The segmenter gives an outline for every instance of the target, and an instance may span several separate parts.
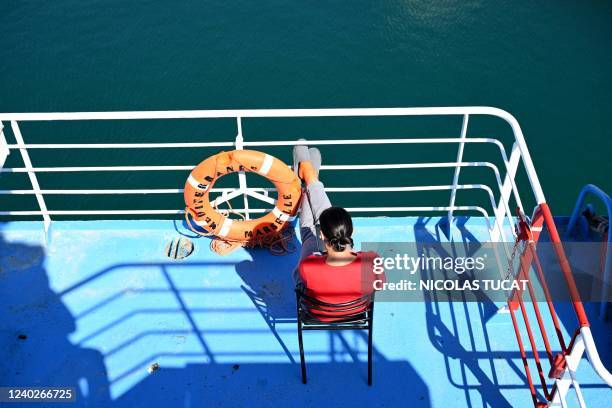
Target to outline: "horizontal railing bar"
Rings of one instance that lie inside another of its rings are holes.
[[[121,149],[150,148],[183,148],[206,147],[231,147],[235,145],[235,142],[187,142],[185,143],[177,142],[175,143],[97,143],[93,144],[85,143],[46,144],[9,144],[7,148],[12,149],[26,148],[29,149],[96,149],[117,148]]]
[[[281,146],[304,145],[324,145],[365,144],[421,144],[458,143],[462,141],[469,143],[498,143],[499,141],[493,138],[475,138],[464,140],[460,138],[403,138],[399,139],[351,139],[292,141],[261,141],[243,142],[243,146]],[[113,148],[125,149],[142,148],[181,148],[204,147],[223,147],[234,146],[236,142],[197,142],[189,143],[175,142],[169,143],[99,143],[91,144],[87,143],[43,144],[9,144],[7,148],[12,149],[24,148],[31,149],[90,149]]]
[[[38,172],[76,172],[99,171],[164,171],[187,170],[192,170],[195,166],[81,166],[79,167],[39,167],[31,169],[31,171]],[[27,172],[27,169],[23,168],[5,168],[0,169],[0,173],[23,173]]]
[[[77,172],[100,171],[163,171],[192,170],[195,166],[94,166],[92,167],[84,166],[78,167],[39,167],[30,169],[24,168],[4,168],[0,169],[0,173],[27,173],[28,171],[41,172]],[[461,163],[451,162],[443,162],[439,163],[415,163],[393,164],[369,165],[322,165],[319,170],[358,170],[381,169],[409,169],[426,168],[465,167],[469,167],[490,166],[489,162],[465,162]]]
[[[46,190],[0,190],[0,195],[7,195],[11,194],[22,195],[29,195],[38,193],[48,195],[108,195],[115,194],[119,195],[124,194],[171,194],[182,193],[184,189],[116,189],[118,190],[102,189],[98,190],[92,189],[84,190],[86,189],[48,189]]]
[[[50,210],[45,213],[51,215],[148,215],[157,215],[180,214],[184,213],[184,210]],[[38,210],[28,211],[19,210],[21,211],[0,211],[0,215],[30,216],[31,215],[41,215],[44,213]]]
[[[348,117],[369,116],[434,116],[463,115],[467,114],[476,115],[493,115],[509,120],[514,118],[507,112],[498,108],[482,106],[475,106],[471,107],[436,107],[414,108],[341,108],[319,109],[258,109],[220,110],[130,111],[100,112],[67,112],[45,113],[0,113],[0,121],[39,121],[70,120],[119,120],[142,119],[187,119],[210,118],[258,118],[322,117],[344,116]]]
[[[23,216],[48,214],[46,215],[164,215],[183,214],[185,210],[178,210],[51,210],[43,212],[39,210],[25,211],[0,211],[0,215],[4,216],[8,215]],[[447,206],[422,206],[418,207],[362,207],[346,208],[347,211],[358,212],[405,212],[428,211],[447,211],[451,208]],[[488,213],[480,207],[476,206],[454,206],[453,211],[478,211],[484,214],[488,217]],[[270,211],[266,209],[234,209],[234,211],[245,213],[266,213]]]
[[[430,144],[458,143],[466,140],[459,138],[400,138],[396,139],[347,139],[325,140],[307,140],[285,141],[259,141],[243,142],[243,146],[283,146],[306,145],[328,145],[359,144],[369,145],[370,144]],[[502,143],[498,140],[493,138],[473,138],[468,140],[468,143]]]
[[[99,195],[122,194],[172,194],[183,193],[185,189],[101,189],[97,190],[93,189],[48,189],[44,190],[0,190],[0,195],[16,194],[25,195],[35,194],[37,193],[55,195]],[[208,191],[215,193],[226,193],[236,190],[232,188],[214,188]],[[276,191],[272,188],[253,188],[250,190],[261,191]]]
[[[430,211],[448,211],[452,207],[444,206],[423,206],[419,207],[347,207],[346,211],[359,212],[401,212],[405,211],[407,212]],[[476,206],[456,206],[452,208],[455,211],[477,211],[486,213],[486,211],[480,207]]]
[[[447,190],[452,189],[453,185],[432,185],[430,186],[418,186],[396,187],[335,187],[325,188],[325,192],[402,192],[425,191]],[[465,184],[455,186],[459,189],[470,189],[483,188],[484,184]]]
[[[392,164],[368,165],[324,165],[320,167],[320,170],[365,170],[376,169],[380,170],[391,169],[411,169],[430,168],[463,167],[476,167],[487,166],[490,164],[486,162],[465,162],[461,163],[451,162],[440,162],[438,163],[414,163]]]
[[[33,195],[37,193],[53,195],[100,195],[123,194],[172,194],[183,193],[185,189],[103,189],[99,190],[85,189],[49,189],[45,190],[0,190],[0,195],[18,194],[23,195]],[[453,185],[433,185],[431,186],[386,187],[326,187],[325,192],[406,192],[427,191],[448,190],[452,189]],[[456,189],[476,189],[486,187],[486,185],[480,184],[466,184],[464,185],[458,185]],[[215,193],[228,193],[236,190],[232,188],[214,188],[209,191]],[[248,191],[263,192],[275,192],[276,188],[247,188]]]

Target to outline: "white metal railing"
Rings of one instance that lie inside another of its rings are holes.
[[[546,201],[518,121],[508,112],[493,107],[432,107],[425,108],[292,109],[160,111],[53,113],[0,113],[0,173],[23,173],[28,175],[31,188],[16,190],[0,190],[0,195],[35,195],[39,210],[18,210],[0,211],[0,215],[13,217],[39,215],[43,217],[45,231],[49,228],[53,215],[156,215],[179,214],[184,210],[174,209],[122,210],[114,209],[76,210],[49,210],[45,201],[46,195],[81,195],[182,194],[182,188],[69,189],[42,189],[37,178],[37,173],[126,171],[190,171],[194,164],[143,166],[107,166],[37,167],[33,165],[28,152],[33,149],[148,149],[217,147],[238,149],[306,144],[311,145],[361,145],[458,144],[455,162],[323,165],[321,171],[445,168],[455,169],[450,184],[438,185],[379,187],[326,187],[326,191],[340,193],[438,191],[449,191],[449,202],[438,205],[392,207],[375,205],[346,209],[356,212],[422,212],[439,211],[447,214],[449,229],[455,211],[478,211],[488,223],[491,242],[507,242],[506,231],[514,232],[510,199],[514,199],[519,208],[524,209],[515,179],[520,163],[524,165],[535,201],[539,205]],[[236,136],[234,142],[107,143],[70,143],[62,144],[50,143],[34,144],[26,143],[19,126],[21,122],[42,121],[176,119],[209,119],[213,118],[234,118],[236,122]],[[252,118],[360,117],[391,116],[435,116],[460,116],[463,122],[456,138],[345,139],[296,141],[245,141],[242,126],[243,119]],[[476,115],[487,115],[503,119],[512,129],[514,142],[509,155],[500,141],[494,138],[482,138],[468,137],[469,118]],[[239,188],[215,188],[210,191],[221,194],[215,200],[218,204],[243,195],[244,208],[237,209],[247,215],[266,212],[270,210],[249,207],[248,197],[273,204],[275,200],[269,196],[270,188],[248,188],[245,173],[239,173]],[[489,161],[463,161],[464,148],[469,144],[491,144],[497,146],[503,165],[501,169]],[[583,328],[584,339],[571,358],[580,359],[584,350],[598,372],[609,385],[610,375],[601,363],[588,329]],[[489,168],[495,177],[495,185],[491,187],[485,183],[460,184],[461,170],[464,166]],[[487,193],[491,207],[490,212],[478,205],[456,205],[456,195],[458,190],[481,190]],[[25,167],[9,168],[3,167],[10,151],[18,151]],[[7,143],[2,122],[10,124],[16,143]]]
[[[360,207],[351,210],[363,212],[382,212],[447,211],[450,226],[453,212],[465,209],[480,212],[489,219],[489,211],[471,206],[455,206],[456,192],[461,189],[483,189],[483,185],[459,185],[461,167],[489,167],[496,177],[496,195],[490,187],[487,192],[492,202],[494,222],[491,232],[493,241],[505,240],[504,217],[512,224],[512,214],[508,206],[511,195],[522,209],[521,199],[513,178],[521,158],[524,163],[537,203],[545,202],[542,191],[518,122],[506,111],[488,107],[455,107],[448,108],[300,109],[274,110],[219,110],[185,111],[47,113],[28,113],[0,114],[0,122],[10,122],[17,144],[8,144],[0,138],[0,157],[3,151],[19,150],[25,167],[17,168],[0,168],[1,173],[27,173],[33,189],[25,190],[0,190],[0,194],[35,194],[39,207],[37,211],[12,210],[0,212],[0,215],[18,216],[41,215],[47,230],[53,215],[150,215],[179,214],[182,210],[170,209],[128,210],[97,209],[93,210],[49,210],[44,199],[45,195],[56,194],[84,195],[93,194],[164,194],[181,193],[182,189],[157,188],[153,189],[125,189],[75,190],[65,189],[47,190],[40,188],[36,173],[123,171],[189,171],[194,165],[115,166],[34,167],[27,151],[31,149],[150,149],[213,147],[242,149],[247,147],[290,146],[302,143],[298,141],[272,141],[250,142],[244,139],[242,129],[242,118],[332,117],[337,116],[420,116],[424,115],[459,116],[463,118],[461,130],[458,138],[422,138],[335,140],[308,140],[308,145],[335,145],[350,144],[373,145],[408,144],[459,144],[456,162],[436,163],[414,163],[351,165],[332,165],[322,166],[321,171],[335,171],[379,169],[455,168],[452,184],[445,186],[420,186],[337,188],[329,187],[327,191],[348,193],[353,192],[450,190],[448,205],[424,207]],[[25,144],[18,122],[33,121],[109,120],[165,119],[182,119],[186,118],[236,118],[237,135],[234,142],[158,143],[105,143]],[[512,128],[515,140],[510,161],[501,142],[493,138],[467,138],[469,115],[490,115],[504,119]],[[273,203],[266,189],[248,188],[244,174],[239,174],[239,189],[214,189],[222,195],[215,201],[219,203],[244,195],[244,208],[238,209],[248,215],[266,211],[249,208],[248,197]],[[463,150],[466,143],[494,144],[498,147],[504,166],[502,172],[491,162],[462,162]]]

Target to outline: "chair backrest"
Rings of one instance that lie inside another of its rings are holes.
[[[298,304],[298,308],[312,317],[316,317],[320,315],[333,318],[338,317],[339,320],[345,321],[353,319],[366,320],[371,320],[375,293],[375,292],[360,297],[348,302],[338,303],[330,303],[319,300],[305,293],[305,289],[303,285],[298,285],[295,290]],[[364,312],[367,312],[367,318],[363,319]]]

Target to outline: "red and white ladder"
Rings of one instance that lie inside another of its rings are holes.
[[[517,291],[513,293],[508,301],[509,308],[526,376],[533,402],[535,408],[552,407],[567,407],[566,398],[569,392],[573,389],[580,407],[587,407],[575,374],[585,352],[590,363],[595,371],[608,386],[612,387],[612,374],[606,369],[601,361],[591,333],[590,326],[568,261],[551,212],[546,203],[540,203],[536,209],[531,224],[521,211],[517,210],[518,216],[517,235],[514,252],[522,243],[523,247],[516,279],[524,279],[528,281],[528,291],[551,370],[545,375],[536,344],[534,332],[529,319],[523,293]],[[578,326],[568,343],[564,337],[536,249],[536,245],[544,227],[546,227],[564,278],[567,284],[573,308],[577,318]],[[548,334],[545,327],[543,315],[536,299],[530,275],[532,266],[542,287],[550,316],[561,352],[553,354]],[[533,380],[523,339],[516,314],[519,310],[522,317],[535,364],[545,401],[540,400]],[[548,383],[552,378],[553,382],[550,388]]]

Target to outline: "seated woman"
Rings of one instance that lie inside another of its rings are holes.
[[[353,251],[353,225],[350,215],[345,209],[332,206],[324,190],[323,183],[318,178],[318,170],[321,164],[321,155],[318,149],[301,145],[294,148],[294,168],[306,187],[300,210],[299,220],[302,245],[300,263],[293,276],[296,282],[303,285],[306,294],[320,301],[335,304],[353,301],[373,292],[375,280],[384,280],[384,274],[379,275],[373,274],[373,259],[378,255],[372,252],[365,253]],[[333,321],[342,316],[336,313],[311,310],[311,314],[316,316],[320,321]]]

